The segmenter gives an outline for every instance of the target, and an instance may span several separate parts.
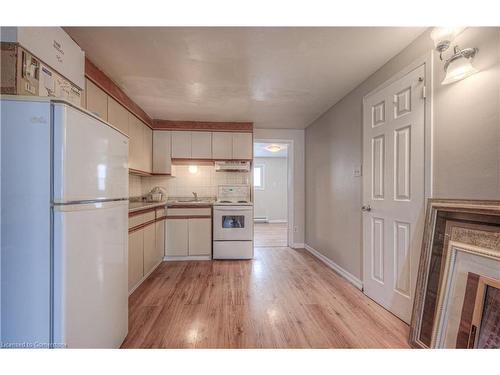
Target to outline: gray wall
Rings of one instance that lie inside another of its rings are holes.
[[[279,157],[254,157],[254,166],[260,165],[264,165],[264,189],[255,189],[254,206],[254,217],[267,217],[270,222],[286,222],[288,214],[287,211],[287,158]]]
[[[362,178],[353,176],[353,169],[362,163],[362,101],[364,96],[433,48],[428,30],[371,76],[306,128],[306,243],[358,278],[362,279],[362,243],[361,212]],[[473,63],[481,72],[464,80],[445,86],[440,84],[444,76],[442,63],[434,52],[433,169],[433,197],[447,198],[500,199],[500,28],[467,28],[454,43],[464,47],[477,46],[480,50]]]
[[[254,142],[261,140],[269,140],[277,142],[286,141],[291,141],[293,152],[289,152],[288,157],[289,163],[293,163],[293,175],[288,175],[288,179],[293,179],[291,182],[293,186],[293,196],[288,199],[293,202],[293,213],[289,217],[293,219],[292,225],[294,229],[294,233],[290,238],[291,246],[302,247],[304,243],[305,233],[305,142],[305,131],[301,129],[264,129],[258,128],[254,130]],[[288,208],[290,212],[292,207],[289,203]]]

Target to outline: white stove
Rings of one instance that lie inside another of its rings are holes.
[[[213,214],[213,259],[249,259],[253,258],[253,204],[250,200],[250,185],[220,185],[218,191],[218,200],[214,203]]]
[[[235,200],[223,199],[221,200],[217,200],[214,204],[214,205],[223,206],[229,205],[234,206],[234,205],[247,206],[253,206],[253,203],[247,200],[241,199],[243,200]]]
[[[245,184],[240,184],[238,185],[218,185],[218,191],[217,200],[213,205],[235,205],[254,206],[250,199],[250,186]]]

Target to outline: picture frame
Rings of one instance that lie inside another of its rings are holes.
[[[471,329],[468,342],[468,348],[500,348],[500,323],[498,317],[500,313],[500,279],[496,279],[480,276],[473,313]]]
[[[485,235],[490,232],[496,232],[500,230],[500,201],[448,199],[428,199],[423,238],[410,327],[409,340],[410,346],[414,348],[430,348],[437,310],[437,305],[440,293],[444,265],[450,241],[454,241],[480,247],[484,245]],[[500,243],[493,245],[500,247]]]
[[[480,332],[476,330],[480,325],[484,299],[484,289],[487,282],[493,283],[500,278],[500,247],[495,245],[500,241],[500,231],[498,232],[491,232],[485,235],[493,240],[487,246],[481,247],[450,240],[444,265],[440,290],[437,306],[436,318],[432,333],[431,348],[456,348],[457,339],[460,333],[464,304],[471,304],[473,309],[473,315],[471,323],[471,328],[475,327],[473,343]],[[479,275],[477,281],[477,291],[473,302],[465,298],[467,292],[466,287],[472,273]]]

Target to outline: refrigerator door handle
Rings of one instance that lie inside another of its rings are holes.
[[[55,202],[52,204],[55,206],[71,205],[82,204],[88,204],[101,203],[112,202],[123,201],[127,201],[130,199],[126,198],[118,198],[114,199],[99,199],[87,200],[71,201],[61,202],[63,203]]]

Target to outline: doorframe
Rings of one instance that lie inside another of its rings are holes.
[[[361,144],[364,145],[364,112],[367,98],[390,85],[408,74],[424,64],[425,78],[424,129],[424,201],[433,197],[433,181],[434,159],[434,149],[433,145],[434,139],[433,113],[434,81],[434,71],[433,67],[434,57],[433,50],[430,51],[416,59],[401,70],[363,96],[362,103],[362,119]],[[361,272],[362,290],[364,290],[364,277],[365,253],[363,215],[360,222],[361,228],[361,242],[362,246],[361,267]],[[365,187],[362,179],[361,184],[361,206],[363,203],[364,191]],[[361,146],[361,160],[364,161],[364,150]],[[363,172],[366,166],[362,166]]]
[[[292,139],[259,138],[253,138],[253,145],[256,143],[278,143],[287,144],[287,247],[293,247],[294,243],[294,230],[295,225],[294,220],[294,183],[293,185],[294,177],[294,140]],[[253,166],[252,168],[252,188],[254,200],[255,205],[255,190],[253,186]],[[255,164],[255,155],[253,155],[252,166]]]

